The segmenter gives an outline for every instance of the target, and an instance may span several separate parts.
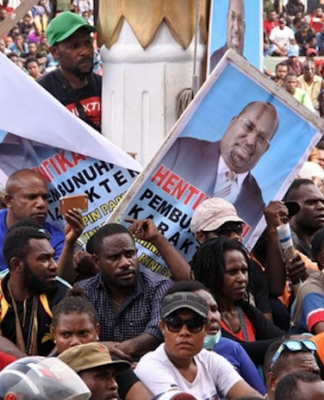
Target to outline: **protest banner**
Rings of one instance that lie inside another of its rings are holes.
[[[1,175],[3,184],[6,177],[14,172],[23,168],[31,168],[38,171],[48,183],[50,195],[50,205],[48,221],[56,225],[62,226],[63,220],[58,211],[58,201],[59,197],[71,194],[87,193],[89,200],[89,210],[83,217],[86,227],[81,237],[80,244],[85,244],[90,236],[95,232],[120,201],[142,167],[139,163],[68,110],[64,106],[7,58],[0,53],[0,107],[1,111],[0,122],[0,163]]]
[[[194,209],[205,199],[212,196],[229,199],[224,195],[217,195],[224,166],[234,156],[240,166],[236,165],[238,191],[231,202],[235,205],[239,216],[246,221],[244,244],[251,249],[265,226],[263,215],[263,207],[272,200],[282,199],[289,186],[312,149],[321,137],[320,130],[324,131],[324,122],[298,102],[283,89],[278,87],[233,50],[229,50],[225,57],[212,73],[186,111],[168,135],[163,144],[108,220],[125,223],[125,218],[152,218],[159,229],[167,238],[184,256],[190,261],[198,245],[190,230],[190,220]],[[138,242],[140,262],[155,271],[167,275],[168,271],[155,248],[149,244]],[[255,146],[250,145],[247,138],[255,138]],[[244,172],[239,171],[241,166]]]
[[[254,66],[261,69],[263,64],[263,36],[262,13],[262,1],[238,0],[212,0],[211,7],[209,30],[208,55],[208,70],[209,74],[228,49],[231,48],[244,57]]]

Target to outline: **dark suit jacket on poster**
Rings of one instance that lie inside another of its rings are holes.
[[[224,46],[220,48],[213,52],[211,57],[210,60],[210,72],[212,72],[212,71],[215,67],[226,52],[228,49],[226,43]]]
[[[216,183],[220,153],[220,141],[216,142],[212,142],[191,138],[178,138],[167,154],[162,160],[162,164],[202,191],[212,197]],[[234,204],[238,214],[249,226],[255,226],[259,221],[263,215],[264,204],[261,191],[254,177],[249,172],[244,181],[241,190]]]

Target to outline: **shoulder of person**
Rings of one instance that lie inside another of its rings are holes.
[[[75,287],[79,287],[85,290],[87,290],[90,288],[96,288],[98,284],[98,280],[99,278],[98,274],[93,277],[89,278],[79,281],[74,284]]]
[[[44,226],[47,231],[51,234],[59,234],[64,236],[64,234],[62,230],[62,229],[59,228],[55,226],[48,222],[47,223],[46,221]]]
[[[154,272],[148,268],[141,265],[140,264],[139,271],[139,272],[144,280],[149,281],[154,283],[155,282],[159,283],[162,282],[168,282],[172,283],[172,281],[171,279],[160,274]]]
[[[41,86],[45,87],[49,85],[54,83],[55,81],[56,74],[56,70],[54,70],[46,73],[36,80],[36,82],[40,84]]]
[[[102,76],[100,75],[95,73],[91,73],[90,78],[90,82],[100,83],[101,85],[102,81]]]

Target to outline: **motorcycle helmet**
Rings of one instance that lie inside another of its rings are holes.
[[[158,395],[151,399],[152,400],[198,400],[194,396],[188,393],[182,391],[176,390],[172,390],[168,391]]]
[[[49,358],[33,356],[19,359],[9,365],[0,372],[0,400],[88,400],[92,394],[81,378],[63,362],[56,358]]]

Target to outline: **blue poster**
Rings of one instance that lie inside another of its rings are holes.
[[[291,97],[283,89],[278,88],[259,71],[251,66],[241,57],[232,51],[228,56],[210,76],[180,120],[172,130],[159,151],[139,177],[127,196],[127,201],[123,201],[112,216],[111,220],[122,218],[152,218],[159,229],[189,262],[197,249],[198,244],[190,229],[190,222],[193,211],[204,200],[209,197],[221,197],[235,205],[238,215],[245,221],[244,242],[248,248],[252,248],[265,226],[262,209],[272,200],[281,200],[301,166],[321,136],[319,128],[323,129],[324,122]],[[139,242],[139,256],[142,263],[155,271],[168,275],[168,270],[156,250],[150,245]],[[299,113],[287,104],[295,105]]]
[[[223,56],[227,50],[231,48],[240,55],[244,56],[251,64],[260,69],[262,65],[263,43],[262,16],[262,2],[257,0],[213,0],[211,7],[208,50],[209,70],[211,72]]]

